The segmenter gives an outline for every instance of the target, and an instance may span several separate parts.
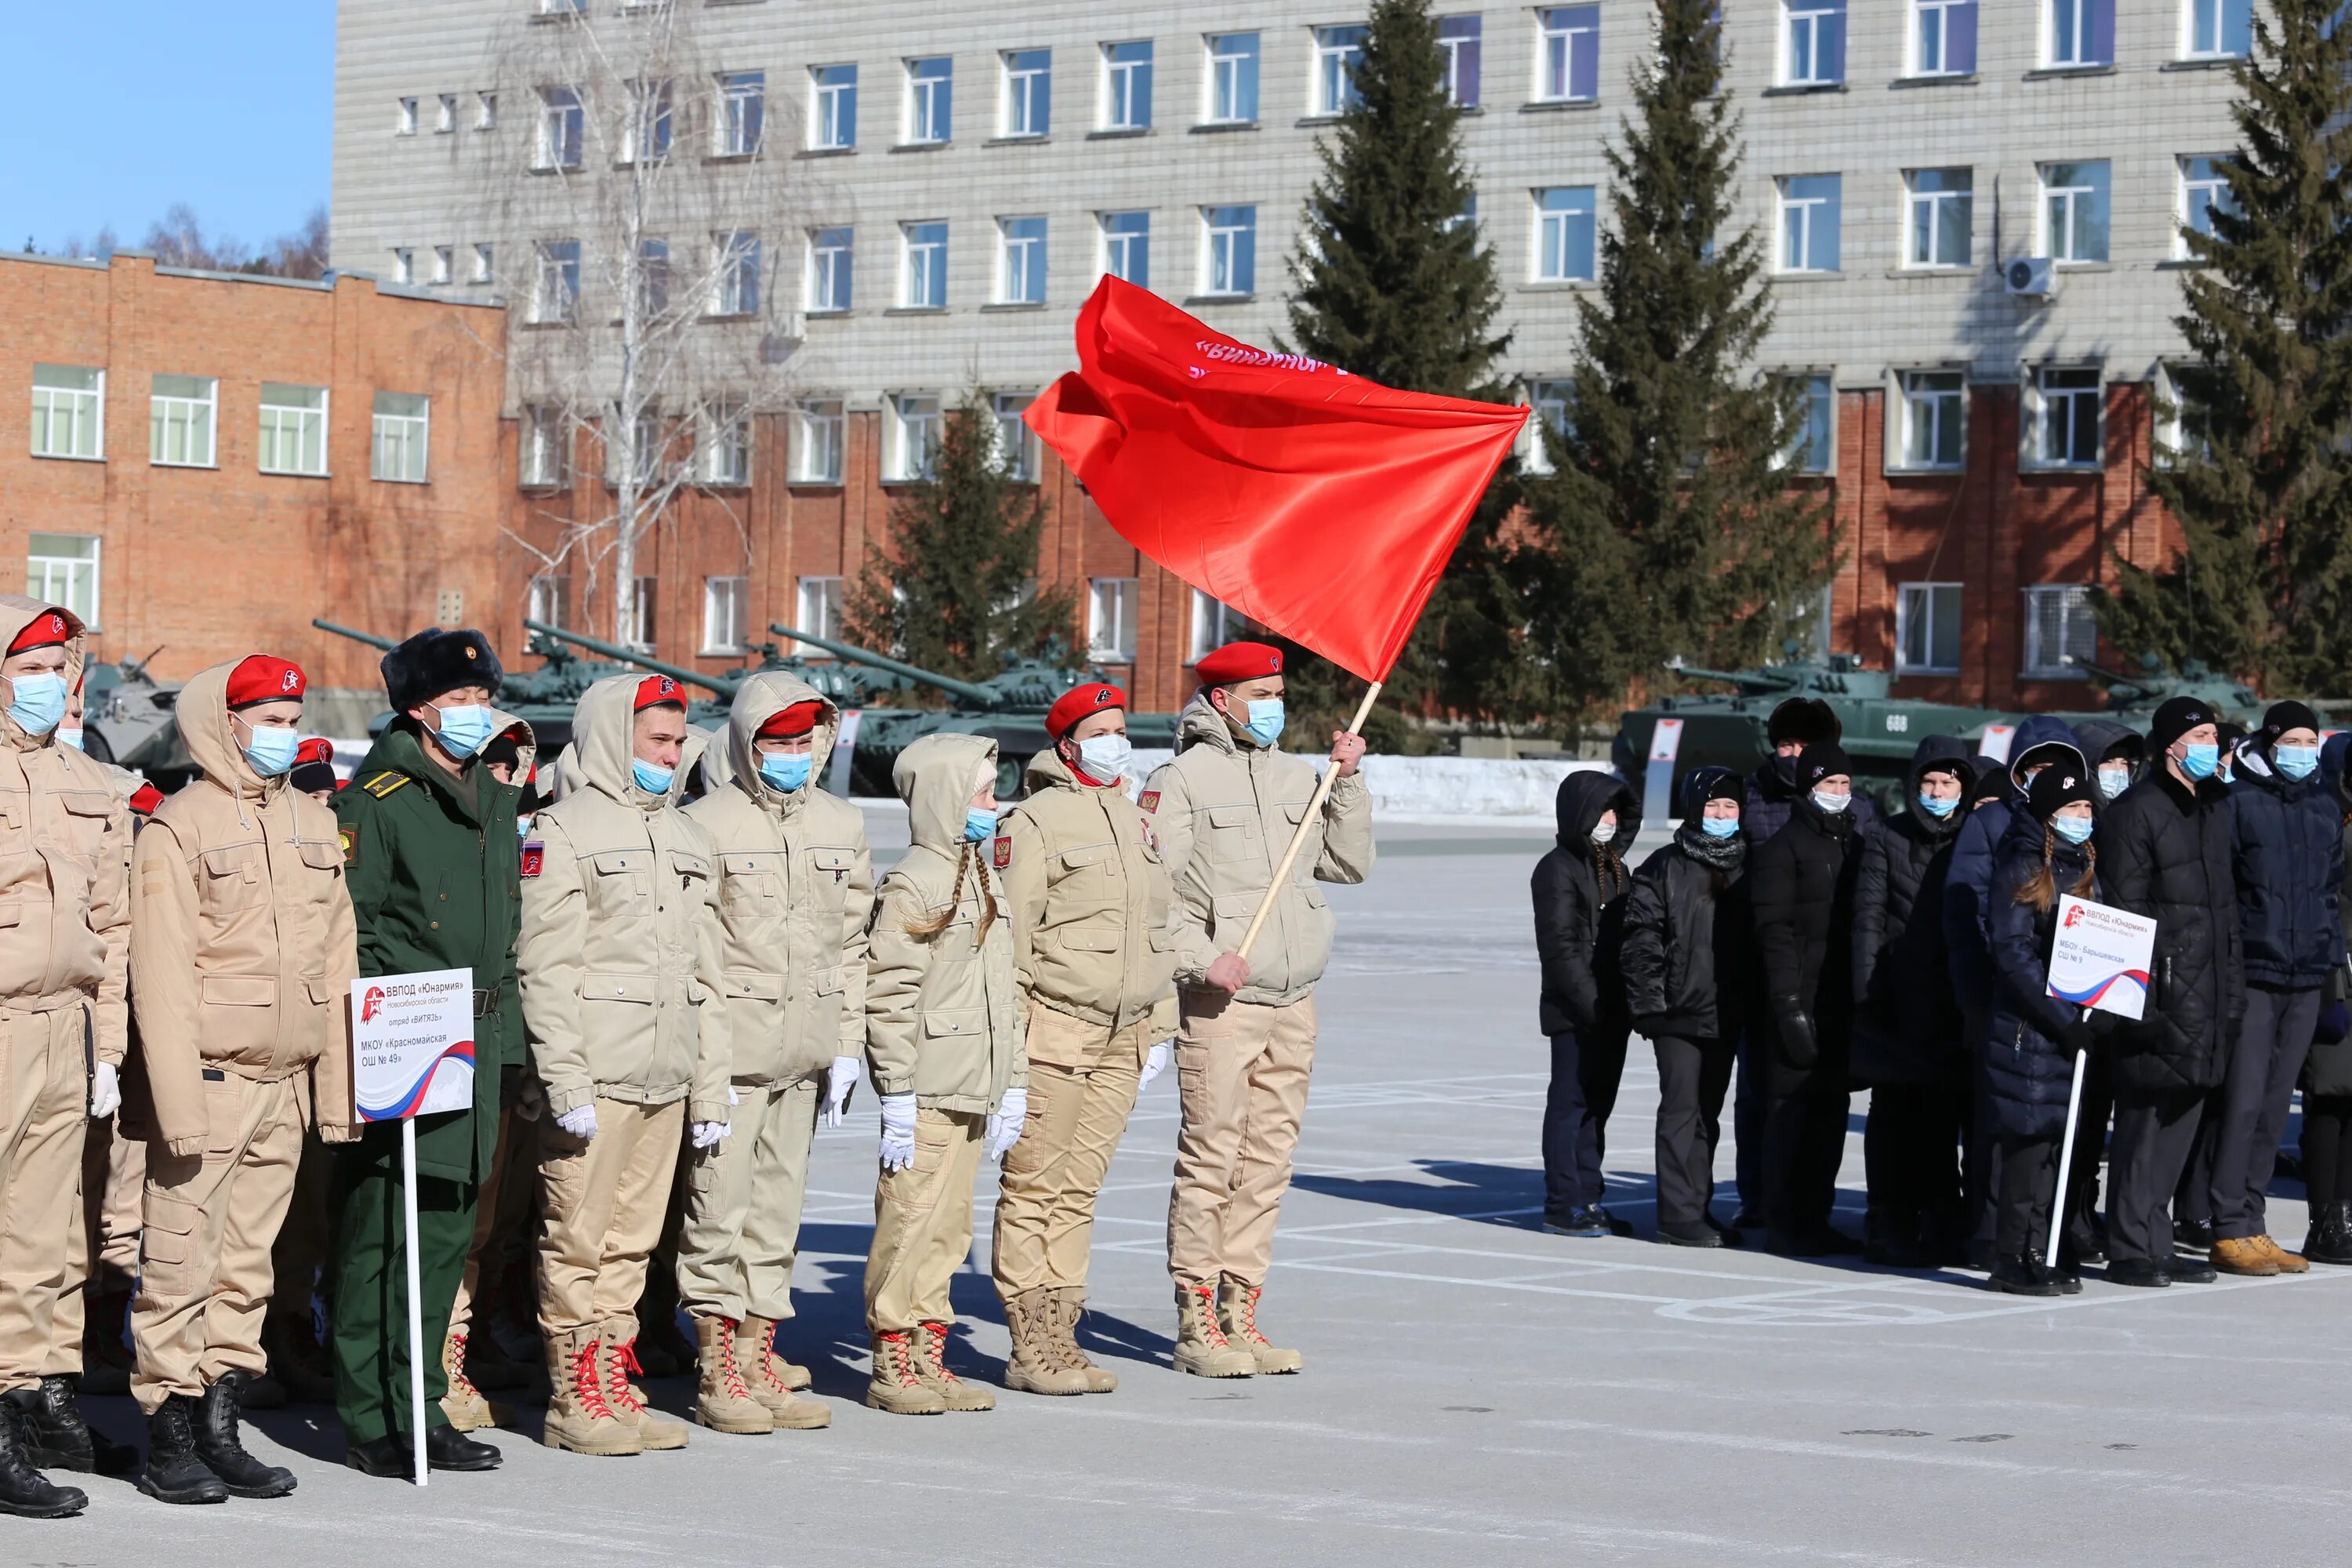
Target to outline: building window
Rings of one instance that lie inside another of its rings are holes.
[[[619,640],[637,651],[651,653],[656,646],[656,633],[657,580],[652,575],[640,575],[633,578],[626,626],[621,628]]]
[[[329,394],[327,388],[264,382],[260,387],[258,469],[264,473],[312,477],[327,475],[326,423]]]
[[[793,449],[793,479],[803,483],[841,484],[844,471],[844,405],[840,399],[814,399],[802,402],[796,408]]]
[[[2087,588],[2076,584],[2049,584],[2026,587],[2023,674],[2032,678],[2053,679],[2079,678],[2084,674],[2080,665],[2096,658],[2097,637]]]
[[[1203,207],[1202,211],[1204,247],[1202,292],[1210,295],[1231,296],[1253,294],[1255,288],[1255,205]]]
[[[2187,29],[2184,53],[2193,58],[2222,58],[2245,57],[2251,53],[2252,0],[2188,0],[2183,12]]]
[[[715,152],[718,156],[749,157],[757,153],[762,145],[764,131],[764,71],[726,73],[717,78],[719,96]]]
[[[1963,454],[1964,379],[1958,372],[1906,372],[1901,376],[1900,467],[1908,469],[1929,470],[1957,469],[1961,466]]]
[[[2178,467],[2185,461],[2210,461],[2211,452],[2210,434],[2203,411],[2186,403],[2179,383],[2181,369],[2171,365],[2160,365],[2157,376],[2154,442],[2158,467]]]
[[[2114,0],[2044,0],[2044,59],[2049,68],[2059,68],[2106,66],[2114,63]]]
[[[1596,191],[1594,186],[1541,188],[1535,193],[1538,239],[1534,275],[1538,281],[1591,280],[1595,276],[1596,248]]]
[[[719,403],[706,407],[700,417],[698,436],[703,483],[718,487],[741,487],[751,483],[751,428],[748,411],[740,405]]]
[[[951,139],[952,57],[932,57],[907,60],[906,142],[918,144],[944,143]]]
[[[151,461],[152,465],[209,468],[215,466],[217,384],[215,378],[159,374],[152,377],[151,398]]]
[[[472,247],[472,262],[471,281],[478,284],[486,284],[493,281],[495,274],[495,248],[491,243],[476,243]]]
[[[1968,168],[1906,170],[1906,200],[1908,215],[1905,257],[1906,266],[1916,268],[1960,268],[1970,264],[1972,246],[1972,170]]]
[[[2042,189],[2041,254],[2061,263],[2104,263],[2109,259],[2109,163],[2101,161],[2044,164],[2039,169]]]
[[[456,127],[457,113],[457,96],[452,92],[438,95],[436,118],[435,127],[436,133],[445,134],[453,132]]]
[[[560,410],[547,405],[530,405],[523,407],[519,432],[519,480],[525,487],[553,488],[563,482],[565,435]]]
[[[1960,666],[1962,584],[1956,583],[1906,583],[1899,585],[1896,605],[1896,669],[1903,674],[1958,674]]]
[[[1099,216],[1102,245],[1102,272],[1139,288],[1150,288],[1150,214],[1147,211],[1103,213]]]
[[[29,535],[25,596],[67,609],[92,630],[99,628],[100,540],[93,536],[34,532]]]
[[[1315,29],[1315,80],[1314,112],[1320,115],[1339,115],[1361,103],[1353,79],[1361,61],[1367,28],[1361,26],[1324,26]]]
[[[37,363],[34,366],[31,448],[33,456],[98,460],[103,457],[103,370]]]
[[[1003,97],[1000,118],[1002,137],[1043,137],[1050,132],[1051,49],[1004,50],[1002,58]]]
[[[1206,37],[1207,60],[1205,120],[1213,123],[1255,123],[1258,117],[1260,34],[1254,32],[1211,35]]]
[[[584,135],[584,114],[581,96],[575,88],[552,86],[539,89],[540,106],[533,163],[541,170],[577,170],[581,165]]]
[[[1822,373],[1793,377],[1800,417],[1785,459],[1787,467],[1800,473],[1826,474],[1832,471],[1834,398],[1831,376]]]
[[[1030,393],[996,393],[991,398],[994,420],[993,448],[1003,476],[1017,482],[1035,481],[1038,470],[1035,440],[1023,416],[1034,398]]]
[[[741,575],[705,577],[701,653],[710,655],[731,655],[742,652],[749,611],[748,578]]]
[[[1566,378],[1531,380],[1527,386],[1527,401],[1535,416],[1522,427],[1518,454],[1525,467],[1540,473],[1552,471],[1551,440],[1567,436],[1573,382]]]
[[[810,147],[818,150],[849,150],[856,145],[857,68],[854,63],[812,67],[813,100]]]
[[[2180,201],[2179,224],[2183,230],[2210,237],[2213,234],[2212,216],[2217,209],[2236,216],[2240,209],[2224,174],[2225,158],[2211,156],[2193,156],[2179,159]],[[2176,234],[2176,255],[2186,259],[2193,254],[2185,237]]]
[[[809,232],[808,267],[805,310],[810,313],[844,312],[853,309],[854,231],[848,226],[814,229]]]
[[[373,399],[372,458],[372,477],[379,480],[410,483],[426,483],[429,443],[429,400],[425,395],[377,392]]]
[[[2033,460],[2041,466],[2090,468],[2098,466],[2102,458],[2101,423],[2103,398],[2100,370],[2094,368],[2042,368],[2037,374]]]
[[[761,302],[761,247],[758,235],[740,231],[716,234],[712,237],[714,279],[709,312],[718,316],[747,316],[758,313]]]
[[[1045,299],[1046,220],[1042,215],[1000,218],[1000,262],[997,302],[1017,304],[1042,304]]]
[[[1149,40],[1104,44],[1102,50],[1103,65],[1101,128],[1108,130],[1142,130],[1152,124],[1153,46]]]
[[[891,462],[887,478],[900,483],[933,478],[941,421],[940,400],[935,394],[898,394],[889,400],[892,418]]]
[[[398,98],[394,134],[413,137],[418,131],[418,99],[413,96]]]
[[[673,87],[669,79],[635,81],[628,85],[629,105],[624,135],[623,162],[657,162],[668,157],[674,140]]]
[[[1920,76],[1972,75],[1977,68],[1978,0],[1912,0],[1910,73]]]
[[[570,593],[570,580],[568,576],[541,573],[531,576],[527,584],[526,604],[526,618],[562,629],[569,625],[566,616]]]
[[[413,248],[403,247],[394,250],[393,281],[396,284],[405,286],[412,285],[415,282]]]
[[[1441,17],[1438,24],[1440,46],[1445,59],[1444,80],[1449,100],[1459,108],[1473,109],[1481,103],[1482,17],[1475,16]]]
[[[837,640],[841,633],[842,577],[810,575],[797,579],[794,625],[799,630]],[[829,651],[810,646],[800,650],[802,657],[822,658],[833,657]]]
[[[1846,0],[1783,0],[1782,81],[1790,86],[1832,85],[1844,80]]]
[[[667,313],[669,304],[670,258],[668,242],[665,239],[647,237],[638,241],[635,292],[641,319],[656,319]]]
[[[1600,6],[1593,5],[1546,8],[1538,12],[1538,100],[1555,101],[1590,101],[1597,99],[1600,42]]]
[[[581,268],[581,247],[577,240],[541,241],[537,247],[531,319],[539,323],[569,323],[576,320],[580,295]]]
[[[1782,177],[1778,183],[1781,272],[1833,272],[1839,270],[1842,189],[1842,176],[1836,174]]]
[[[1191,591],[1191,626],[1187,663],[1194,663],[1218,647],[1234,641],[1253,638],[1264,630],[1255,620],[1197,588]]]
[[[477,104],[474,127],[478,132],[488,132],[496,128],[497,122],[498,94],[494,91],[483,90],[476,93]]]
[[[446,285],[452,282],[455,268],[455,247],[444,245],[434,247],[431,282],[436,285]]]
[[[1136,656],[1135,615],[1139,580],[1131,577],[1097,577],[1089,582],[1088,655],[1091,658],[1118,662],[1132,662]]]
[[[945,222],[902,223],[901,307],[919,309],[943,309],[947,302],[947,269],[948,226]]]

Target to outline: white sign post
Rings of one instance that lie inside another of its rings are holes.
[[[1643,815],[1646,821],[1660,825],[1670,818],[1672,811],[1672,781],[1685,721],[1678,718],[1661,718],[1656,721],[1646,760]]]
[[[2095,1009],[2137,1021],[2144,1016],[2157,924],[2153,920],[2064,894],[2060,900],[2049,968],[2048,994],[2083,1006],[2084,1016]],[[2088,1054],[2074,1057],[2069,1102],[2045,1264],[2056,1268]]]
[[[852,709],[842,710],[827,782],[824,786],[829,792],[845,800],[850,796],[855,744],[862,724],[862,710]]]
[[[398,1121],[403,1124],[404,1195],[414,1479],[419,1487],[428,1484],[425,1444],[424,1356],[417,1212],[415,1117],[471,1108],[475,1059],[473,991],[471,970],[457,969],[354,980],[350,989],[356,1110],[362,1122]]]

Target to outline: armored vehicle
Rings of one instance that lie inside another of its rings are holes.
[[[84,675],[84,750],[95,759],[138,771],[168,794],[193,778],[196,770],[180,742],[175,721],[175,704],[180,683],[158,683],[148,671],[153,658],[163,650],[159,647],[143,658],[90,664]]]

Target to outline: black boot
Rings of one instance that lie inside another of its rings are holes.
[[[2338,1200],[2326,1204],[2316,1213],[2303,1254],[2308,1261],[2336,1266],[2352,1265],[2352,1201]]]
[[[26,1407],[38,1402],[38,1390],[18,1389],[0,1397],[0,1513],[36,1518],[60,1518],[80,1513],[87,1506],[87,1495],[79,1489],[56,1485],[40,1473],[26,1458],[20,1437]]]
[[[288,1495],[296,1489],[297,1479],[289,1469],[263,1462],[243,1448],[239,1431],[240,1396],[250,1374],[235,1371],[223,1373],[196,1404],[194,1451],[232,1496],[251,1499],[268,1499]]]
[[[2022,1255],[2004,1255],[1997,1258],[1990,1272],[1989,1288],[2000,1292],[2033,1297],[2053,1297],[2061,1294],[2061,1287],[2055,1277],[2042,1266],[2039,1258]]]
[[[128,1476],[137,1469],[140,1458],[134,1447],[115,1442],[92,1430],[79,1408],[77,1393],[70,1379],[58,1373],[41,1378],[37,1401],[25,1406],[21,1422],[21,1442],[28,1463],[39,1468],[57,1468],[112,1476]]]
[[[427,1428],[425,1435],[426,1459],[429,1469],[449,1471],[484,1471],[497,1468],[503,1462],[500,1451],[493,1446],[475,1440],[453,1426],[438,1425]]]
[[[150,1416],[148,1455],[136,1484],[141,1491],[162,1501],[177,1504],[219,1503],[226,1500],[228,1490],[195,1451],[193,1426],[195,1402],[185,1394],[172,1394]]]

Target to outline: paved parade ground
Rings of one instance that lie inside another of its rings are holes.
[[[2044,1301],[1991,1296],[1972,1274],[1926,1275],[1542,1235],[1536,1140],[1545,1078],[1526,880],[1547,839],[1531,831],[1390,826],[1370,885],[1332,890],[1341,929],[1305,1136],[1264,1315],[1276,1340],[1306,1352],[1304,1376],[1212,1384],[1169,1370],[1172,1313],[1161,1248],[1177,1101],[1170,1077],[1148,1090],[1112,1174],[1097,1237],[1087,1348],[1123,1380],[1115,1395],[1058,1401],[1001,1392],[997,1412],[911,1419],[866,1411],[859,1281],[872,1209],[874,1101],[861,1089],[851,1126],[820,1139],[800,1279],[802,1317],[782,1336],[836,1412],[830,1431],[730,1438],[697,1429],[688,1451],[606,1460],[554,1453],[511,1431],[498,1474],[436,1477],[425,1491],[345,1471],[331,1413],[302,1406],[252,1416],[254,1450],[299,1472],[289,1500],[166,1510],[119,1480],[86,1479],[92,1506],[78,1521],[0,1523],[6,1562],[216,1563],[505,1563],[1309,1564],[1868,1563],[1999,1564],[2340,1563],[2352,1521],[2347,1342],[2352,1269],[2148,1292],[2089,1280],[2082,1296]],[[1609,1205],[1649,1232],[1654,1068],[1637,1045],[1611,1133]],[[1008,1345],[984,1268],[985,1206],[979,1260],[955,1294],[972,1326],[961,1369],[993,1383]],[[1863,1100],[1857,1096],[1842,1184],[1843,1225],[1859,1229]],[[101,1427],[129,1438],[139,1424],[128,1399],[89,1402]],[[2275,1234],[2297,1246],[2305,1222],[2299,1193],[2272,1205]],[[656,1403],[684,1412],[691,1383],[655,1384]]]

